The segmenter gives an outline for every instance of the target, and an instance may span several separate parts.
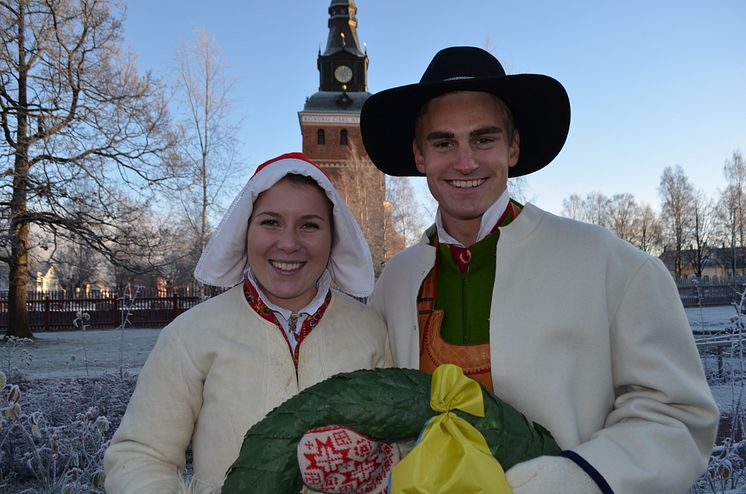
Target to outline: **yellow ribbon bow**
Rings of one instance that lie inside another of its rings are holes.
[[[477,382],[465,376],[461,368],[451,364],[438,366],[432,377],[430,406],[434,411],[442,413],[431,418],[426,424],[416,445],[405,458],[392,469],[390,494],[511,494],[511,490],[505,478],[504,470],[491,453],[485,439],[477,429],[450,410],[457,409],[474,416],[484,417],[484,405],[481,387]]]

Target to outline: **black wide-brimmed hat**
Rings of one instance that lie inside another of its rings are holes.
[[[570,108],[568,95],[562,85],[552,77],[536,74],[523,74],[507,75],[499,61],[487,51],[473,47],[450,47],[437,53],[427,68],[419,83],[388,89],[370,96],[362,107],[360,125],[364,146],[375,166],[390,176],[423,176],[416,168],[412,148],[416,119],[422,105],[433,98],[453,91],[477,91],[491,93],[498,97],[510,108],[516,128],[520,131],[520,153],[518,163],[509,170],[509,177],[522,176],[543,168],[555,158],[565,143],[570,124]]]

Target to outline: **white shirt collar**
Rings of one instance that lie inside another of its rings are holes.
[[[509,194],[507,188],[498,198],[485,212],[482,216],[480,227],[475,243],[485,238],[490,233],[505,211],[509,203]],[[461,247],[467,247],[451,236],[445,229],[442,222],[441,211],[439,206],[436,215],[435,222],[437,229],[439,243],[455,245]]]
[[[307,316],[315,314],[322,305],[331,286],[331,275],[328,270],[324,271],[317,282],[317,293],[307,306],[298,311],[294,318],[295,326],[291,328],[289,323],[293,314],[291,310],[278,306],[270,301],[260,287],[251,269],[247,267],[245,275],[252,283],[264,304],[272,310],[286,335],[293,351],[297,345],[297,337],[300,333],[300,327]]]

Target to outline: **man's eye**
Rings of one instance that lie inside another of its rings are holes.
[[[433,147],[437,149],[449,149],[454,146],[453,145],[451,141],[436,141],[433,143]]]
[[[488,146],[495,142],[495,139],[491,137],[481,137],[476,140],[476,145],[481,147]]]

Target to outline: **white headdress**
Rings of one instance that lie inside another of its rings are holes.
[[[334,238],[328,267],[334,284],[348,294],[358,297],[366,297],[373,291],[374,277],[371,254],[368,245],[358,224],[349,208],[322,170],[301,153],[288,153],[261,164],[232,203],[202,254],[195,269],[194,276],[199,281],[212,286],[231,287],[242,281],[243,274],[247,266],[247,241],[248,221],[253,209],[253,205],[259,194],[270,188],[288,174],[297,174],[313,178],[324,191],[333,205]]]

